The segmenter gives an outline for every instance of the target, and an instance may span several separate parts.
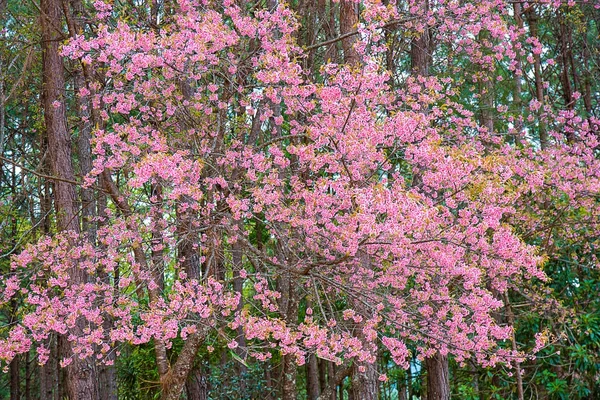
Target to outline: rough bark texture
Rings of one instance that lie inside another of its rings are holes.
[[[561,56],[559,59],[559,63],[561,66],[561,79],[562,93],[566,110],[573,110],[575,105],[575,100],[573,94],[573,86],[570,79],[570,70],[573,70],[572,73],[575,78],[576,75],[573,64],[571,29],[564,20],[561,19],[559,25],[559,40],[561,51]],[[567,140],[571,144],[575,138],[574,132],[569,129],[566,134]]]
[[[20,390],[20,356],[16,356],[11,362],[9,367],[10,373],[9,377],[10,383],[10,400],[19,400],[21,395]]]
[[[194,368],[190,374],[187,380],[185,385],[186,393],[187,400],[207,400],[209,391],[208,383],[208,379],[202,373],[198,368]]]
[[[297,398],[297,387],[296,383],[297,377],[297,367],[294,356],[286,355],[283,358],[282,381],[282,397],[287,400],[287,399],[292,400]],[[283,285],[287,292],[281,297],[286,300],[281,304],[286,306],[280,309],[286,310],[286,321],[289,323],[296,319],[298,311],[297,291],[289,274],[286,274],[285,281]]]
[[[350,390],[354,399],[358,400],[361,399],[371,399],[376,400],[378,397],[378,376],[375,365],[371,366],[367,366],[365,372],[359,372],[356,367],[352,375],[352,384]]]
[[[59,45],[62,38],[61,30],[61,3],[57,0],[41,0],[40,7],[42,14],[42,39],[44,84],[43,88],[44,106],[44,113],[48,143],[50,167],[55,176],[67,180],[74,181],[70,137],[67,125],[65,102],[63,95],[65,84],[63,72],[63,60],[59,53]],[[73,357],[73,361],[67,369],[67,393],[71,400],[98,398],[97,376],[94,364],[91,360],[81,360],[77,357]],[[54,196],[58,230],[71,230],[79,233],[79,222],[76,205],[75,189],[72,184],[57,180],[54,184]],[[71,272],[71,278],[74,284],[80,284],[85,282],[87,277],[84,271],[74,268]],[[64,339],[60,339],[66,355],[72,355],[70,344]],[[84,329],[78,322],[76,329]]]
[[[25,400],[31,400],[32,398],[32,378],[33,372],[31,366],[30,353],[26,353],[25,356],[25,387],[24,396]]]
[[[177,215],[178,222],[177,227],[177,232],[179,239],[178,250],[180,258],[184,260],[183,267],[187,275],[188,279],[201,279],[201,267],[198,253],[195,247],[198,243],[198,239],[197,235],[194,231],[191,219],[193,216],[188,212],[178,212]],[[209,388],[207,378],[197,366],[193,365],[185,384],[186,395],[188,400],[204,400],[208,399]]]
[[[340,29],[342,36],[357,29],[358,21],[358,5],[356,2],[348,0],[342,0],[340,3]],[[355,51],[354,44],[357,39],[356,35],[353,35],[342,40],[342,46],[344,54],[344,61],[349,64],[357,64],[360,60],[359,54]]]
[[[427,26],[420,35],[411,41],[410,57],[412,73],[423,76],[429,75],[432,58],[431,54],[432,46],[431,30]],[[429,10],[429,1],[425,0],[422,5],[423,9],[423,14],[426,14]]]
[[[343,368],[339,368],[333,374],[333,368],[330,368],[329,371],[328,382],[327,387],[325,387],[318,398],[318,400],[327,400],[331,399],[335,400],[337,397],[336,393],[338,387],[342,382],[352,371],[352,366],[347,367]],[[331,367],[334,363],[330,363]]]
[[[177,360],[165,375],[161,377],[161,385],[162,389],[161,396],[161,400],[179,400],[191,372],[194,366],[194,360],[200,346],[204,342],[205,333],[204,328],[199,326],[197,332],[189,336],[185,342],[184,346],[177,358]]]
[[[439,352],[431,357],[425,359],[425,365],[427,372],[427,396],[428,400],[450,400],[449,372],[447,356],[443,356]]]
[[[436,399],[445,399],[445,397],[428,397],[435,393],[445,393],[449,396],[450,391],[448,377],[448,360],[438,353],[432,357],[425,360],[425,366],[428,376],[432,376],[437,377],[432,380],[428,378],[428,391],[427,389],[428,400]],[[431,59],[431,54],[435,45],[430,34],[429,29],[425,29],[424,33],[418,38],[411,43],[411,53],[410,51],[411,60],[412,74],[426,76],[430,74]],[[425,0],[423,4],[425,15],[429,9],[429,1]],[[430,383],[433,384],[434,393],[429,389]],[[446,371],[445,375],[442,373]]]
[[[40,400],[59,400],[58,389],[59,374],[58,373],[58,365],[57,361],[58,359],[56,341],[56,336],[51,336],[45,344],[50,351],[49,358],[45,365],[40,367]]]
[[[316,400],[319,396],[320,392],[319,371],[319,366],[315,355],[310,355],[306,364],[307,391],[307,395],[309,400]]]

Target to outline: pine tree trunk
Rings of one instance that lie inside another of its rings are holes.
[[[541,105],[540,110],[541,114],[543,112],[544,104],[543,81],[541,67],[541,59],[539,54],[534,54],[534,67],[535,89],[535,97]],[[530,36],[534,37],[538,37],[538,17],[532,5],[531,5],[524,11],[529,25]],[[544,120],[539,120],[539,136],[541,149],[545,149],[548,145],[548,136]]]
[[[29,352],[25,354],[25,389],[24,396],[25,400],[31,400],[32,398],[31,394],[32,376],[33,372],[31,368],[30,352]]]
[[[359,372],[356,367],[352,375],[352,382],[350,391],[354,399],[359,400],[374,400],[378,399],[378,385],[377,372],[374,366],[368,366],[365,372]]]
[[[449,400],[450,398],[449,369],[447,356],[443,356],[439,352],[431,357],[425,359],[425,365],[427,372],[427,395],[428,400]]]
[[[413,74],[424,76],[428,76],[430,72],[430,68],[432,59],[431,50],[432,52],[432,43],[431,32],[429,28],[426,26],[424,30],[420,35],[411,41],[410,57],[411,61],[411,69]],[[429,11],[429,0],[424,0],[421,5],[422,9],[422,15],[426,15]],[[422,18],[422,20],[426,20],[426,18]]]
[[[10,389],[10,400],[20,400],[20,357],[18,354],[10,363],[9,367],[10,373],[9,371]]]
[[[524,114],[522,108],[523,104],[522,97],[522,74],[514,74],[514,79],[513,102],[518,114],[515,124],[515,129],[519,134],[523,127],[523,122],[518,118]],[[524,25],[523,21],[521,4],[516,1],[513,5],[513,10],[518,29],[522,30]],[[522,72],[522,64],[520,55],[517,54],[515,61],[516,61],[516,69]]]
[[[358,5],[355,1],[349,0],[341,0],[340,5],[340,30],[342,35],[355,31],[358,27]],[[344,61],[348,64],[358,64],[360,60],[359,55],[353,46],[356,41],[356,35],[352,35],[342,40],[342,46],[344,54]]]
[[[315,400],[319,397],[320,393],[319,370],[319,365],[316,356],[312,353],[308,358],[306,365],[307,395],[309,400]]]
[[[54,175],[65,180],[74,181],[70,136],[67,125],[64,93],[65,85],[63,70],[63,60],[59,53],[59,47],[62,37],[61,33],[62,21],[61,1],[57,0],[41,0],[40,4],[42,27],[43,70],[44,84],[43,88],[44,106],[44,115],[48,142],[50,166]],[[98,380],[95,366],[92,360],[80,360],[76,355],[67,369],[67,390],[70,400],[91,400],[98,399]],[[57,218],[57,227],[59,231],[69,230],[79,233],[79,220],[76,205],[76,198],[75,189],[71,183],[57,180],[54,184],[54,195]],[[75,268],[70,271],[72,283],[76,285],[85,283],[87,279],[86,273],[82,270]],[[63,338],[59,340],[64,346],[65,355],[72,355],[70,344]],[[75,328],[82,331],[84,327],[79,321]]]

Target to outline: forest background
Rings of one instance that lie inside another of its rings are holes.
[[[0,0],[0,359],[5,372],[0,377],[0,398],[12,399],[376,399],[600,399],[600,278],[598,268],[600,209],[600,4],[594,1],[340,0],[247,1],[173,0]]]

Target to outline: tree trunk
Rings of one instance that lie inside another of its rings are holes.
[[[25,391],[24,396],[25,394],[25,400],[31,400],[32,398],[31,393],[32,375],[34,371],[31,368],[30,352],[25,353]]]
[[[480,125],[486,128],[487,133],[493,133],[494,129],[494,120],[493,116],[494,112],[494,95],[493,72],[484,67],[480,69],[482,75],[479,77]],[[482,42],[489,40],[489,32],[483,30],[479,35],[479,40]]]
[[[342,35],[347,34],[357,29],[359,20],[358,19],[358,5],[355,1],[349,0],[341,0],[340,5],[340,30]],[[357,39],[357,35],[353,35],[342,39],[342,46],[344,54],[344,62],[351,65],[360,63],[360,57],[354,47],[354,44]]]
[[[524,392],[522,375],[521,370],[521,363],[515,360],[515,373],[516,379],[518,400],[524,400]],[[508,293],[504,293],[504,301],[508,324],[513,327],[515,326],[515,320]],[[515,334],[513,329],[511,336],[511,344],[513,352],[517,352],[517,346]]]
[[[447,356],[443,356],[439,352],[431,357],[425,359],[425,365],[427,372],[427,395],[428,400],[450,400],[449,371]]]
[[[60,178],[73,181],[74,177],[71,155],[70,135],[67,127],[65,99],[63,95],[65,86],[63,71],[63,60],[59,53],[59,47],[62,37],[61,4],[59,0],[41,0],[40,4],[42,27],[43,72],[44,82],[43,90],[44,106],[44,115],[48,142],[50,166],[54,175]],[[76,355],[67,369],[67,392],[71,400],[86,399],[98,399],[98,379],[94,363],[90,360],[81,360]],[[55,181],[54,186],[54,195],[57,218],[57,227],[59,231],[70,230],[79,233],[79,221],[76,206],[76,199],[75,190],[72,184],[62,181]],[[70,272],[71,280],[74,285],[85,283],[87,279],[86,273],[82,270],[75,268]],[[66,355],[72,355],[70,344],[65,339],[61,339]],[[83,330],[84,326],[78,322],[75,329]]]
[[[328,379],[327,386],[323,388],[318,400],[334,400],[338,398],[337,393],[337,389],[343,381],[352,371],[352,366],[348,366],[344,368],[334,368],[332,362],[328,362]]]
[[[559,39],[561,51],[561,55],[559,64],[562,66],[561,71],[561,76],[562,92],[566,110],[573,110],[575,105],[575,100],[573,96],[573,87],[571,83],[569,69],[572,59],[572,44],[570,34],[570,29],[563,18],[559,22],[560,31],[559,32]],[[572,143],[575,138],[573,130],[567,130],[566,135],[568,143]],[[575,75],[574,70],[572,75]]]
[[[186,393],[187,400],[207,400],[209,391],[208,384],[208,379],[202,373],[200,369],[194,368],[190,374],[187,380],[185,385]]]
[[[40,367],[40,400],[59,400],[58,389],[58,359],[56,341],[56,335],[51,335],[49,339],[46,341],[45,346],[50,350],[49,359],[44,365]]]
[[[543,113],[544,103],[544,98],[541,65],[541,59],[539,54],[534,54],[534,65],[535,91],[535,96],[538,102],[541,104],[539,114]],[[538,19],[537,15],[532,6],[528,7],[525,12],[529,26],[530,35],[533,37],[537,37],[538,33],[538,27],[537,23]],[[540,148],[545,149],[548,145],[548,135],[546,129],[545,123],[540,117],[539,124],[539,130]]]
[[[183,391],[189,376],[194,366],[194,361],[200,345],[204,342],[205,332],[203,327],[198,326],[198,331],[188,337],[184,343],[183,348],[177,358],[177,360],[165,375],[161,377],[161,400],[179,400]]]
[[[10,388],[10,400],[20,400],[20,355],[16,355],[10,363],[9,367],[10,373],[9,372]]]
[[[287,323],[292,324],[297,322],[298,307],[297,292],[293,279],[290,273],[286,273],[279,279],[278,286],[278,291],[283,294],[279,300],[280,308],[284,314],[285,319]],[[291,355],[284,355],[283,358],[281,374],[281,387],[282,399],[297,399],[297,366],[295,360],[295,356]]]
[[[308,356],[308,360],[306,364],[307,395],[309,400],[315,400],[319,397],[320,393],[319,370],[319,365],[316,356],[312,354]]]
[[[411,69],[413,74],[424,76],[428,76],[430,72],[430,68],[432,59],[431,50],[432,52],[432,43],[431,30],[425,25],[424,31],[416,38],[411,41],[410,57],[411,61]],[[426,16],[429,11],[429,0],[424,0],[422,6],[423,21],[427,20]]]
[[[357,367],[354,368],[355,370],[352,375],[352,382],[350,390],[354,399],[359,400],[376,400],[378,397],[378,385],[377,372],[374,366],[367,366],[366,371],[364,372],[359,372]]]
[[[523,126],[522,118],[523,114],[522,87],[522,68],[523,68],[520,54],[517,54],[515,59],[516,63],[516,68],[520,73],[515,73],[514,76],[513,102],[514,106],[517,111],[517,117],[515,123],[515,129],[517,134],[521,133]],[[513,11],[518,30],[522,30],[524,25],[522,15],[522,7],[520,3],[516,2],[513,5]]]
[[[426,76],[430,74],[431,54],[434,47],[434,43],[430,34],[429,29],[426,28],[423,34],[418,38],[413,40],[411,44],[411,59],[412,75],[416,74]],[[429,375],[435,376],[440,374],[438,371],[446,371],[446,379],[440,379],[435,382],[441,387],[435,391],[440,391],[449,394],[449,382],[447,378],[448,362],[446,357],[441,357],[439,353],[434,356],[425,360],[425,367]],[[429,4],[428,0],[424,0],[423,4],[424,10],[423,14],[427,15],[429,8]],[[427,394],[430,395],[429,386],[430,379],[428,379],[428,389]],[[432,400],[429,396],[427,400]],[[442,399],[443,397],[438,398]]]

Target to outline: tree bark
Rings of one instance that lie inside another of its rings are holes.
[[[282,398],[291,400],[297,398],[297,366],[295,360],[295,356],[291,355],[284,355],[283,358],[282,381]],[[285,281],[284,286],[287,290],[287,292],[283,292],[281,297],[284,301],[285,308],[281,307],[286,313],[286,322],[291,323],[295,323],[297,318],[298,308],[297,290],[294,284],[293,279],[289,273],[283,278]]]
[[[43,88],[44,108],[44,114],[48,143],[50,167],[55,176],[67,180],[74,181],[70,136],[67,125],[64,92],[65,84],[63,70],[63,60],[59,53],[59,46],[62,35],[61,5],[59,0],[41,0],[40,4],[42,27],[43,70],[44,84]],[[98,399],[98,380],[95,365],[91,360],[81,360],[75,355],[71,364],[67,369],[67,390],[70,400],[87,399]],[[79,233],[79,221],[77,211],[75,190],[72,184],[62,181],[55,181],[54,186],[54,195],[57,218],[57,227],[59,231],[69,230]],[[85,283],[87,279],[86,273],[82,270],[75,267],[70,272],[71,280],[74,285]],[[69,344],[65,338],[60,338],[66,355],[73,355]],[[83,325],[78,322],[75,329],[83,330]]]
[[[187,380],[185,385],[187,400],[207,400],[209,391],[208,383],[208,379],[202,373],[200,369],[194,368],[190,374]]]
[[[523,127],[522,119],[523,112],[522,89],[522,68],[523,68],[520,54],[517,54],[515,59],[516,63],[516,69],[520,72],[519,74],[515,73],[514,76],[513,103],[518,115],[515,122],[515,129],[518,135],[522,131]],[[513,10],[517,27],[521,31],[524,27],[522,12],[522,7],[520,3],[516,2],[513,5]]]
[[[56,336],[52,334],[45,344],[50,351],[49,358],[47,362],[42,366],[40,368],[40,400],[59,400],[58,389],[58,359],[56,341]]]
[[[204,341],[205,335],[204,327],[199,326],[198,331],[188,337],[184,343],[184,346],[177,358],[177,360],[165,375],[161,377],[161,400],[179,400],[190,374],[194,366],[194,360],[200,346]]]
[[[524,392],[522,375],[521,370],[521,363],[515,360],[515,373],[517,386],[517,390],[518,400],[524,400]],[[515,320],[508,293],[504,293],[504,301],[508,324],[513,327],[515,326]],[[515,334],[513,329],[511,336],[511,344],[513,352],[517,352],[517,346]]]
[[[352,375],[352,384],[350,390],[354,399],[359,400],[366,399],[364,400],[371,399],[376,400],[378,397],[378,385],[377,372],[374,366],[367,366],[365,372],[360,372],[357,367],[355,367]]]
[[[479,89],[480,111],[480,122],[481,126],[486,128],[487,133],[493,133],[494,129],[494,120],[493,116],[494,110],[494,87],[492,79],[493,73],[484,67],[480,69],[481,75],[479,78]],[[483,31],[478,35],[481,42],[489,40],[489,32]]]
[[[561,76],[562,92],[566,110],[573,110],[575,105],[575,100],[573,96],[573,87],[571,83],[569,70],[572,65],[572,44],[570,32],[570,28],[562,18],[559,22],[559,39],[561,51],[560,64],[562,66],[561,71]],[[572,143],[575,138],[573,130],[567,130],[566,135],[568,143]],[[575,76],[575,71],[573,71],[573,75]]]
[[[35,370],[32,370],[31,367],[30,352],[26,352],[28,353],[25,353],[25,389],[24,394],[25,400],[31,400],[32,396],[31,397],[31,392],[32,376]]]
[[[534,63],[535,95],[537,101],[541,104],[540,109],[540,116],[543,112],[544,104],[544,98],[541,65],[541,59],[539,54],[534,54]],[[538,24],[537,26],[538,17],[532,5],[526,9],[525,13],[529,26],[530,35],[537,38],[538,32]],[[548,134],[547,134],[545,122],[540,117],[539,123],[539,130],[540,148],[545,149],[548,145]]]
[[[424,76],[428,76],[430,72],[430,68],[432,59],[431,50],[432,52],[432,42],[431,31],[428,26],[425,26],[423,32],[416,38],[411,41],[410,55],[411,63],[411,69],[413,74]],[[423,21],[427,20],[426,16],[429,11],[429,0],[424,0],[422,6],[422,15],[424,16]]]
[[[341,36],[357,29],[358,23],[358,4],[351,0],[340,0],[340,26]],[[353,35],[342,40],[342,46],[344,54],[344,59],[346,63],[351,65],[360,63],[360,59],[359,55],[355,49],[354,45],[357,39],[357,35]]]
[[[434,45],[429,29],[426,27],[424,33],[418,38],[413,40],[411,44],[411,50],[410,54],[411,60],[412,74],[417,75],[426,76],[430,74],[431,55]],[[448,359],[438,353],[432,357],[425,360],[425,367],[429,376],[437,376],[435,382],[428,378],[428,388],[427,392],[428,396],[432,393],[429,388],[430,383],[434,384],[435,392],[449,393],[449,382],[447,378],[448,364]],[[423,6],[425,16],[428,12],[429,8],[429,4],[428,0],[424,0]],[[446,371],[445,380],[443,372]],[[429,396],[427,400],[433,400]],[[445,399],[443,396],[438,399]],[[435,400],[439,398],[433,398]]]
[[[449,400],[450,398],[449,369],[447,356],[443,356],[438,352],[431,357],[425,359],[425,365],[427,372],[427,390],[428,400]]]
[[[10,373],[9,371],[10,389],[10,400],[20,400],[21,393],[20,392],[20,355],[16,355],[10,363],[9,367]]]
[[[347,366],[343,368],[339,368],[334,372],[333,363],[329,363],[331,367],[328,372],[328,381],[327,385],[323,390],[317,400],[328,400],[330,399],[335,400],[337,397],[336,393],[338,387],[342,382],[352,371],[352,366]]]
[[[319,396],[320,392],[319,371],[319,365],[316,356],[312,354],[308,356],[308,360],[306,364],[307,394],[309,400],[316,400]]]

